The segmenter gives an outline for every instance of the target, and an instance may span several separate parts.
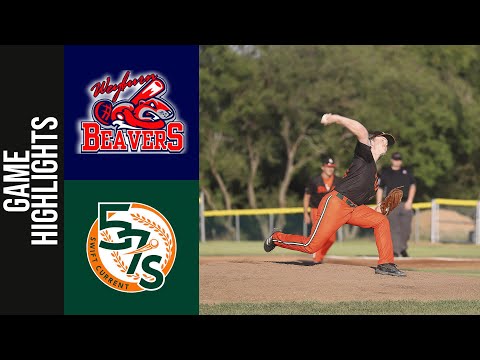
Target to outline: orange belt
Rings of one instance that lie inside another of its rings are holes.
[[[346,202],[345,203],[351,207],[357,207],[357,205],[352,201],[348,198],[342,194],[338,192],[337,193],[337,197],[342,200]]]

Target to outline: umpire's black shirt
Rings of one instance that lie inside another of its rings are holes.
[[[390,167],[386,167],[381,170],[379,177],[379,186],[383,189],[384,193],[384,198],[390,190],[396,187],[403,186],[403,194],[402,201],[406,201],[408,199],[408,195],[409,189],[411,185],[416,183],[415,179],[412,172],[408,169],[403,167],[398,170],[394,170]]]

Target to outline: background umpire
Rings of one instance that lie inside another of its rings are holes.
[[[390,223],[391,232],[395,257],[403,256],[408,258],[407,245],[411,232],[411,224],[413,216],[412,204],[416,191],[416,182],[412,172],[408,169],[402,166],[402,155],[398,152],[394,152],[391,157],[391,166],[383,168],[379,175],[379,187],[376,196],[377,204],[381,202],[391,189],[402,185],[403,194],[402,201],[388,216]]]

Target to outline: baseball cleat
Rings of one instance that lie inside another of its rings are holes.
[[[270,235],[264,242],[264,248],[265,252],[269,252],[273,250],[276,246],[274,243],[273,239],[273,235],[277,232],[281,231],[280,230],[274,228],[274,229]]]
[[[385,264],[380,264],[376,267],[375,272],[376,274],[387,275],[403,277],[406,276],[406,273],[398,269],[396,264],[392,263],[383,263]]]

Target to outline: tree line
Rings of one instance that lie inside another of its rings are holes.
[[[480,141],[480,46],[364,45],[349,46],[319,45],[278,45],[244,46],[211,45],[200,47],[200,190],[204,192],[206,209],[233,209],[300,206],[306,181],[321,171],[320,157],[324,154],[331,154],[337,162],[336,175],[342,176],[351,161],[356,140],[347,130],[339,126],[325,127],[319,123],[324,112],[338,113],[359,120],[369,129],[389,132],[397,138],[397,144],[378,163],[379,168],[388,165],[391,151],[401,151],[405,164],[412,169],[417,180],[416,202],[430,200],[436,197],[464,199],[479,199],[480,189]]]

